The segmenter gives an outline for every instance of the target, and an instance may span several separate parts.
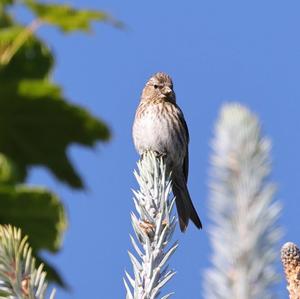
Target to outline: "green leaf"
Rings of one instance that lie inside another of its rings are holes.
[[[20,46],[20,47],[8,64],[2,65],[0,63],[0,87],[8,84],[12,85],[17,81],[23,79],[37,79],[46,78],[50,71],[54,63],[54,59],[48,47],[38,39],[33,36],[28,36],[28,37]],[[9,51],[18,38],[27,32],[25,27],[15,26],[3,28],[0,29],[0,59],[5,53],[5,51]]]
[[[14,0],[0,0],[0,5],[10,5],[14,3]]]
[[[100,121],[92,116],[85,110],[74,105],[69,104],[62,98],[53,96],[59,91],[55,87],[49,88],[49,84],[44,85],[44,91],[42,87],[45,82],[40,81],[40,89],[35,89],[37,81],[32,82],[32,90],[30,90],[30,81],[23,81],[17,88],[11,89],[7,87],[0,88],[0,151],[11,158],[22,169],[27,168],[32,165],[43,165],[47,167],[62,181],[67,183],[71,186],[77,188],[82,188],[83,184],[79,176],[67,157],[66,150],[70,144],[76,143],[88,146],[93,146],[99,140],[107,140],[109,136],[108,128]],[[29,94],[25,93],[29,90]]]
[[[12,25],[13,21],[10,15],[9,15],[3,10],[3,6],[2,8],[1,5],[3,5],[4,4],[0,4],[0,27],[1,28],[5,27],[10,26]],[[1,10],[2,9],[2,12]]]
[[[21,228],[23,232],[29,236],[29,241],[35,251],[42,249],[46,249],[52,252],[56,252],[60,247],[63,234],[66,228],[66,218],[63,205],[55,195],[47,190],[42,188],[30,188],[23,186],[14,187],[1,185],[0,188],[0,203],[1,207],[0,212],[0,224],[10,224]]]
[[[51,68],[53,59],[48,49],[38,39],[31,37],[23,45],[7,65],[0,67],[0,151],[13,160],[17,165],[22,173],[25,173],[27,168],[33,165],[42,165],[48,167],[56,176],[60,180],[76,188],[83,188],[83,183],[79,175],[72,165],[67,156],[66,152],[69,146],[74,143],[89,146],[95,145],[97,141],[109,139],[109,130],[105,124],[84,109],[68,103],[61,94],[61,89],[49,81],[47,76]],[[7,32],[6,40],[10,40],[18,30],[12,33],[12,29]],[[5,35],[2,29],[0,36],[1,41],[1,33]]]
[[[25,174],[20,172],[20,171],[16,164],[10,159],[1,153],[0,154],[0,184],[15,184],[22,181],[24,178]]]
[[[32,99],[44,97],[52,97],[54,100],[60,97],[61,93],[61,88],[53,84],[46,80],[21,80],[18,86],[18,93],[22,96],[24,96],[32,98]]]
[[[38,17],[42,21],[59,27],[63,32],[68,32],[81,30],[84,31],[90,31],[92,21],[106,21],[110,18],[104,12],[92,10],[78,10],[68,5],[63,4],[54,4],[40,3],[32,0],[28,0],[24,2]]]

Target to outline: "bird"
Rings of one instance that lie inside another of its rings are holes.
[[[151,77],[144,86],[141,96],[140,102],[137,108],[133,124],[132,133],[134,145],[138,153],[142,156],[144,152],[151,150],[165,157],[167,168],[171,171],[172,189],[175,199],[180,228],[182,232],[186,231],[188,224],[190,218],[197,228],[202,229],[202,224],[190,196],[187,185],[189,166],[189,154],[188,150],[189,138],[189,131],[183,113],[176,102],[176,98],[171,77],[167,74],[162,72],[158,72]]]

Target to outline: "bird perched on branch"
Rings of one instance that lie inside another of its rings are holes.
[[[142,92],[140,103],[137,109],[133,126],[133,138],[135,146],[140,155],[149,149],[165,156],[168,169],[171,170],[172,188],[175,198],[181,231],[185,232],[190,218],[199,229],[203,227],[191,200],[187,186],[189,157],[188,150],[189,137],[188,128],[182,112],[176,103],[176,97],[173,88],[172,80],[169,75],[159,72],[150,78],[146,84]]]

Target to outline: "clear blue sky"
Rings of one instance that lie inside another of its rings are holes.
[[[299,224],[300,176],[300,144],[299,137],[300,107],[300,1],[213,1],[175,1],[107,0],[103,1],[87,0],[77,0],[71,2],[78,7],[103,9],[126,23],[126,30],[121,31],[102,24],[95,24],[93,35],[75,34],[65,37],[56,30],[45,27],[38,32],[55,50],[57,65],[53,76],[55,81],[63,86],[66,96],[73,102],[85,107],[108,123],[112,131],[112,141],[105,145],[100,145],[93,151],[74,145],[68,152],[88,185],[88,191],[78,193],[59,183],[44,169],[31,170],[30,183],[48,186],[60,195],[67,207],[69,223],[62,250],[59,254],[49,258],[60,270],[73,289],[70,293],[58,290],[57,298],[126,298],[122,278],[125,269],[131,270],[127,250],[131,248],[128,235],[132,232],[129,215],[133,208],[131,188],[137,186],[132,173],[138,158],[131,141],[131,126],[142,87],[150,75],[157,71],[165,71],[173,77],[178,102],[184,112],[190,131],[190,170],[189,183],[190,191],[204,224],[204,231],[198,231],[191,225],[186,234],[176,233],[174,237],[180,240],[180,247],[170,263],[178,272],[167,289],[176,291],[174,298],[202,299],[201,276],[207,264],[210,250],[207,231],[208,223],[208,176],[210,149],[209,144],[212,137],[213,127],[222,103],[230,101],[237,101],[250,107],[261,119],[264,133],[273,140],[273,167],[272,180],[278,184],[277,196],[282,202],[284,207],[281,220],[286,232],[283,242],[289,239],[300,244]],[[283,283],[278,290],[282,297],[288,297]]]

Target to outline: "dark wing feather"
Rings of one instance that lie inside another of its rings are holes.
[[[176,107],[180,110],[179,119],[185,131],[187,144],[186,145],[186,153],[183,164],[183,172],[185,177],[186,183],[188,179],[189,167],[189,152],[188,148],[189,140],[189,132],[188,127],[185,120],[184,116],[180,108],[178,106]]]
[[[185,231],[187,227],[189,218],[191,219],[196,226],[200,229],[202,228],[202,224],[193,204],[188,191],[186,183],[187,183],[189,167],[189,155],[188,151],[189,135],[189,131],[182,112],[178,106],[179,112],[180,110],[179,116],[179,120],[183,126],[180,126],[184,129],[186,145],[185,151],[186,151],[183,163],[183,171],[178,173],[174,172],[173,175],[173,192],[175,196],[176,200],[176,204],[179,217],[180,227],[181,231]],[[181,177],[179,176],[181,172]]]
[[[186,183],[187,183],[188,178],[189,166],[189,156],[188,147],[187,145],[185,160],[184,158],[183,167],[183,171]]]

